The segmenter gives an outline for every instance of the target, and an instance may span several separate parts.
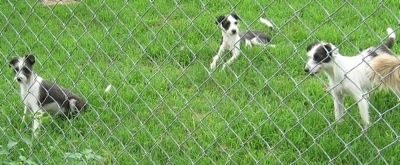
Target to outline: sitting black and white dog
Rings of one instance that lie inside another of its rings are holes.
[[[37,130],[40,125],[38,118],[44,111],[53,115],[59,115],[68,116],[77,113],[86,109],[87,105],[86,101],[74,94],[68,90],[54,83],[45,80],[39,76],[35,74],[33,70],[33,66],[35,62],[35,55],[28,55],[23,58],[21,57],[16,57],[12,59],[9,63],[13,69],[15,73],[15,80],[19,83],[21,92],[20,94],[24,104],[24,112],[23,121],[25,121],[25,115],[33,114],[33,124],[32,129],[35,136],[37,136]]]
[[[260,31],[256,31],[248,30],[240,33],[239,30],[238,21],[241,19],[235,14],[231,14],[227,15],[223,15],[218,17],[216,23],[222,31],[222,40],[217,55],[214,56],[211,64],[210,65],[211,70],[215,70],[216,66],[217,66],[217,62],[225,50],[230,51],[232,55],[230,59],[223,64],[223,69],[230,64],[239,56],[240,52],[240,42],[243,41],[246,43],[246,46],[259,45],[267,45],[270,41],[270,37]],[[260,21],[271,29],[273,28],[272,23],[264,18],[260,18]]]
[[[344,99],[345,94],[350,94],[354,99],[357,102],[363,123],[363,128],[367,128],[370,124],[369,117],[369,106],[368,102],[369,92],[372,88],[374,83],[368,74],[370,68],[369,63],[376,55],[384,53],[387,54],[393,54],[390,49],[393,47],[396,36],[392,29],[388,27],[387,32],[389,36],[387,41],[385,43],[378,46],[371,47],[363,51],[359,54],[355,56],[344,56],[339,53],[339,49],[334,45],[330,43],[321,42],[317,42],[310,45],[307,48],[308,61],[305,67],[305,72],[315,75],[322,72],[326,74],[329,80],[330,90],[333,97],[335,116],[336,121],[342,121],[342,118],[345,112]]]

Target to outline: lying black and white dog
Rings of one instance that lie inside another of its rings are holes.
[[[223,52],[227,50],[231,52],[232,55],[230,59],[223,64],[223,69],[230,64],[239,56],[240,52],[240,42],[243,41],[246,43],[246,46],[258,45],[262,46],[263,45],[267,45],[271,40],[269,36],[260,31],[252,30],[248,30],[243,32],[239,32],[238,22],[240,19],[238,15],[234,14],[227,15],[222,15],[218,17],[216,23],[222,31],[222,40],[217,55],[214,56],[211,64],[210,65],[211,70],[215,70],[217,65],[217,61],[222,57]],[[273,27],[271,22],[263,18],[260,18],[260,22],[272,29]]]
[[[74,94],[68,90],[54,83],[45,80],[39,76],[35,74],[33,70],[33,66],[35,62],[35,55],[28,55],[23,58],[21,57],[16,57],[12,59],[9,63],[13,69],[15,73],[15,80],[19,83],[21,92],[20,94],[22,99],[25,106],[24,111],[23,122],[25,119],[25,115],[33,114],[33,124],[32,129],[35,136],[37,136],[37,130],[40,124],[38,117],[42,112],[46,112],[54,115],[58,115],[69,116],[77,113],[86,109],[87,105],[86,101]]]

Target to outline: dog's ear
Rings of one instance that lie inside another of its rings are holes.
[[[14,57],[9,63],[9,66],[12,67],[13,66],[19,61],[18,57]]]
[[[314,47],[319,44],[319,42],[315,42],[307,46],[306,51],[308,52]]]
[[[226,17],[223,15],[222,15],[218,17],[215,23],[218,25],[219,24],[223,22]]]
[[[25,62],[26,62],[31,65],[33,65],[35,62],[35,56],[32,54],[28,54],[30,55],[26,55],[25,58]]]
[[[241,20],[237,14],[236,13],[232,13],[231,16],[235,18],[237,20]]]
[[[323,47],[329,56],[332,56],[332,48],[330,44],[324,44]]]

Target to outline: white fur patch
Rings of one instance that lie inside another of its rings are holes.
[[[396,36],[392,28],[387,28],[387,30],[386,30],[389,36],[389,38],[396,38]]]

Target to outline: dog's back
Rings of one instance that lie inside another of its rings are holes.
[[[350,56],[352,57],[344,56],[337,56],[333,62],[335,67],[333,68],[334,72],[334,74],[329,75],[329,79],[331,82],[331,87],[335,87],[339,84],[345,84],[339,87],[345,88],[352,87],[356,88],[360,88],[363,90],[368,89],[372,87],[372,83],[370,83],[369,78],[366,74],[361,74],[365,72],[365,68],[366,70],[367,64],[364,58],[360,55],[356,55],[358,56]],[[343,90],[347,90],[349,89],[345,89]]]
[[[249,40],[253,40],[251,39],[257,38],[259,41],[258,42],[266,44],[267,43],[271,41],[269,40],[271,40],[269,36],[260,31],[254,30],[246,30],[248,31],[240,32],[239,35],[241,39],[241,41]]]
[[[64,109],[64,113],[68,114],[73,113],[77,111],[82,111],[86,110],[87,106],[87,103],[81,98],[76,95],[70,91],[56,84],[49,81],[43,80],[40,85],[41,87],[39,96],[40,96],[39,100],[42,107],[46,107],[46,105],[53,103],[57,103],[60,108]],[[58,111],[58,109],[56,108],[49,108],[49,111]]]

